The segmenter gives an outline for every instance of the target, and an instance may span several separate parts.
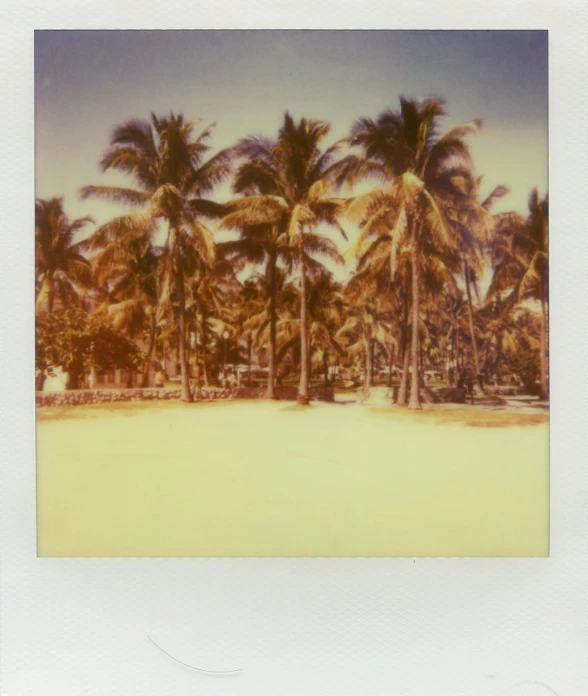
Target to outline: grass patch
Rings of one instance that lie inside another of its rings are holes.
[[[491,410],[481,407],[469,407],[447,408],[440,406],[423,405],[422,410],[412,410],[396,406],[388,408],[371,408],[371,412],[397,419],[406,419],[412,422],[429,423],[433,422],[440,425],[453,425],[480,428],[500,428],[504,427],[537,425],[550,422],[548,412],[529,413],[512,409],[503,409]]]

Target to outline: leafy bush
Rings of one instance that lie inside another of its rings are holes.
[[[526,390],[532,392],[536,391],[536,383],[540,375],[540,357],[539,350],[527,348],[528,349],[520,349],[508,358],[508,366],[511,371],[520,378]]]
[[[58,368],[69,375],[67,389],[79,388],[82,378],[93,368],[100,372],[116,368],[129,369],[136,369],[145,358],[136,345],[114,329],[108,316],[102,312],[90,315],[78,308],[40,313],[36,321],[36,367],[40,374],[53,375]]]

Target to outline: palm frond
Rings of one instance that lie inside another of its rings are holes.
[[[95,186],[89,185],[81,188],[79,192],[80,197],[83,201],[89,198],[98,198],[109,202],[126,204],[136,207],[144,207],[149,201],[149,194],[138,190],[121,187],[101,186]]]

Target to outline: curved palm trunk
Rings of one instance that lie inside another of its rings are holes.
[[[545,299],[542,292],[541,303],[541,314],[540,337],[540,398],[546,400],[549,398],[547,362],[547,316]]]
[[[413,409],[421,409],[419,389],[419,339],[418,335],[419,323],[419,275],[417,245],[417,235],[413,232],[412,265],[412,295],[413,299],[412,318],[412,333],[411,352],[412,374],[410,396],[408,408]]]
[[[156,321],[155,314],[151,314],[150,331],[147,362],[144,367],[142,379],[142,387],[144,388],[148,387],[149,379],[149,375],[152,368],[152,364],[155,347]]]
[[[276,388],[276,290],[275,286],[276,258],[275,252],[271,252],[269,259],[269,271],[270,327],[270,343],[268,373],[268,380],[266,398],[271,399],[277,399]]]
[[[186,349],[186,332],[185,309],[185,299],[184,276],[181,257],[181,252],[178,245],[179,252],[176,258],[176,287],[178,298],[178,334],[179,360],[181,367],[181,400],[187,402],[192,402],[192,396],[189,382],[188,363]],[[177,242],[179,246],[179,238]]]
[[[468,305],[468,317],[470,333],[477,379],[478,379],[481,390],[484,392],[483,383],[481,377],[479,358],[474,328],[473,317],[473,311],[471,291],[469,267],[464,263],[464,275]]]
[[[300,329],[301,341],[300,370],[300,377],[299,390],[297,402],[302,405],[308,405],[310,401],[309,388],[309,366],[308,321],[307,294],[305,263],[302,241],[302,233],[300,233],[299,254],[301,289]]]

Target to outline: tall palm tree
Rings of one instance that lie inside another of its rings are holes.
[[[408,245],[411,254],[412,314],[411,356],[412,376],[409,408],[420,408],[419,385],[419,344],[420,272],[427,255],[435,254],[440,262],[456,253],[455,244],[444,209],[460,195],[464,180],[472,179],[471,157],[464,137],[477,131],[482,122],[477,120],[458,126],[439,138],[438,133],[439,120],[445,113],[444,102],[438,99],[408,100],[400,98],[400,112],[385,111],[375,120],[364,118],[355,123],[352,129],[350,143],[362,149],[362,155],[351,154],[345,160],[346,166],[341,169],[339,180],[353,183],[367,177],[376,178],[385,185],[360,197],[355,205],[363,208],[361,218],[366,219],[358,241],[359,245],[371,237],[387,234],[391,237],[391,274],[396,275],[398,249]]]
[[[334,242],[318,233],[317,226],[321,222],[333,225],[346,236],[336,219],[341,209],[341,200],[331,196],[330,187],[338,166],[336,158],[343,143],[339,142],[322,151],[321,146],[331,127],[323,121],[302,119],[297,123],[287,112],[275,143],[251,138],[246,148],[251,161],[249,177],[257,177],[259,195],[250,195],[232,202],[233,210],[228,222],[225,217],[224,224],[239,228],[262,225],[273,228],[275,236],[281,236],[287,231],[288,244],[294,256],[299,274],[301,299],[300,306],[300,329],[301,369],[298,402],[307,405],[310,399],[309,347],[308,342],[309,330],[307,296],[307,278],[319,266],[316,255],[342,261]]]
[[[540,378],[541,398],[548,399],[548,311],[549,281],[548,196],[541,199],[536,188],[530,194],[526,221],[516,214],[503,215],[493,243],[492,250],[494,272],[488,295],[501,297],[505,294],[516,302],[521,302],[527,299],[538,300],[540,307]]]
[[[276,399],[277,306],[276,301],[278,264],[291,261],[291,251],[288,241],[286,215],[279,216],[267,223],[266,212],[259,208],[269,205],[270,197],[280,196],[279,181],[275,175],[276,142],[265,138],[251,137],[240,141],[233,152],[243,160],[237,170],[233,183],[233,192],[250,200],[237,199],[227,205],[227,214],[220,225],[227,229],[237,229],[241,235],[238,240],[221,243],[222,252],[233,261],[241,260],[254,265],[264,264],[269,308],[269,337],[267,398]]]
[[[82,243],[74,241],[76,237],[93,220],[88,217],[70,220],[63,209],[63,198],[53,198],[49,200],[37,199],[35,203],[35,265],[36,307],[46,306],[49,311],[53,310],[56,296],[64,306],[73,303],[79,303],[80,294],[92,284],[92,270],[90,262],[82,254]]]
[[[152,224],[154,220],[163,223],[166,236],[161,258],[162,280],[160,286],[160,299],[166,299],[173,291],[178,310],[177,330],[182,382],[182,400],[191,402],[186,345],[186,293],[185,284],[200,259],[210,264],[214,258],[214,245],[211,231],[202,223],[202,218],[219,215],[219,206],[205,198],[231,171],[229,150],[225,150],[208,159],[204,159],[210,147],[207,143],[213,129],[211,125],[194,137],[194,123],[186,121],[183,116],[171,113],[168,118],[151,117],[151,121],[133,120],[115,128],[109,146],[101,161],[102,171],[115,170],[128,174],[132,178],[135,188],[103,186],[86,186],[81,191],[82,198],[93,196],[143,209],[143,213],[124,215],[103,225],[96,233],[96,245],[105,246],[122,233],[141,235],[158,228]]]
[[[476,374],[481,376],[481,368],[477,343],[474,327],[474,313],[472,297],[473,290],[479,305],[480,302],[479,281],[486,268],[487,260],[486,252],[493,236],[495,220],[490,211],[493,204],[508,193],[509,189],[502,185],[495,187],[489,195],[480,201],[480,191],[482,176],[471,179],[461,179],[462,188],[453,208],[448,215],[456,236],[468,307],[468,321]],[[481,380],[480,385],[483,390],[483,384]]]

